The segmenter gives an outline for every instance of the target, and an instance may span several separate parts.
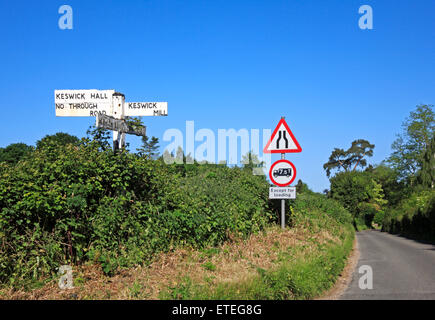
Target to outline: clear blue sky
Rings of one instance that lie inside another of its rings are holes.
[[[302,153],[287,156],[298,168],[298,176],[317,192],[330,186],[322,168],[334,147],[348,148],[353,140],[363,137],[376,145],[374,156],[369,163],[378,163],[391,153],[390,146],[404,119],[415,106],[420,103],[435,104],[435,0],[409,0],[355,1],[351,0],[297,1],[190,1],[146,0],[126,1],[0,1],[1,70],[0,85],[2,119],[0,148],[16,142],[33,144],[43,136],[61,131],[82,137],[94,118],[55,118],[53,95],[55,89],[113,89],[125,93],[127,101],[168,101],[169,117],[144,118],[149,134],[161,138],[168,127],[184,130],[186,120],[194,120],[196,129],[209,128],[213,130],[235,128],[273,128],[284,115],[303,149]],[[358,8],[364,4],[372,5],[374,13],[374,30],[361,30],[358,26]],[[69,4],[74,10],[73,30],[59,30],[58,25],[58,8],[63,4]],[[139,139],[129,137],[128,141],[135,147]],[[168,143],[161,142],[162,150]]]

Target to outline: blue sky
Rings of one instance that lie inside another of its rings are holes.
[[[217,129],[266,128],[273,129],[283,115],[303,149],[303,153],[286,156],[297,166],[298,176],[317,192],[330,186],[322,167],[334,147],[348,148],[353,140],[363,138],[376,145],[371,163],[378,163],[391,153],[390,146],[404,119],[418,103],[435,104],[435,4],[434,0],[356,1],[351,0],[261,1],[138,1],[79,1],[67,0],[62,1],[0,1],[0,35],[2,42],[0,53],[0,106],[3,116],[0,139],[0,148],[16,142],[33,144],[43,136],[61,131],[82,137],[94,118],[55,118],[53,93],[55,89],[113,89],[125,93],[127,101],[168,101],[169,117],[143,117],[149,134],[162,138],[166,129],[173,128],[184,130],[186,120],[195,120],[195,129],[210,128],[217,134]],[[374,15],[374,30],[360,30],[358,8],[364,4],[372,5]],[[73,9],[73,30],[58,29],[59,7],[68,3]],[[138,145],[138,137],[127,137],[133,149]],[[160,141],[162,150],[169,142]]]

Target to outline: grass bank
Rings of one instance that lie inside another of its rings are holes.
[[[211,246],[201,249],[185,246],[158,255],[150,265],[124,269],[112,277],[103,273],[99,265],[90,263],[74,268],[74,289],[62,290],[57,287],[57,279],[53,279],[40,288],[29,290],[6,288],[0,291],[0,297],[10,299],[309,299],[316,298],[333,286],[344,267],[354,239],[354,230],[350,223],[338,223],[336,214],[330,214],[327,208],[314,205],[321,202],[324,207],[323,200],[318,202],[310,195],[300,195],[300,203],[293,203],[288,229],[282,231],[278,225],[270,226],[245,238],[232,238],[218,246]]]

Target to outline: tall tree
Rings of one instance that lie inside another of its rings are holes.
[[[243,166],[244,169],[248,170],[252,170],[253,174],[256,175],[260,175],[264,174],[262,169],[264,165],[264,161],[260,161],[258,157],[259,156],[252,152],[254,151],[249,151],[246,155],[242,156],[242,158],[241,162]]]
[[[403,132],[397,136],[391,147],[393,151],[389,158],[387,159],[387,163],[399,173],[399,179],[407,180],[412,184],[416,177],[417,172],[422,168],[424,154],[429,145],[432,137],[435,131],[435,114],[433,110],[433,105],[418,105],[415,111],[412,111],[409,116],[402,124]]]
[[[367,140],[361,139],[353,141],[351,146],[348,150],[347,152],[350,157],[350,163],[351,163],[355,164],[353,168],[354,171],[358,166],[363,167],[367,166],[367,162],[365,158],[366,157],[372,157],[373,155],[373,150],[375,146],[374,144],[370,144]]]
[[[422,168],[419,173],[419,182],[423,185],[432,188],[434,188],[435,184],[435,134],[434,134],[430,144],[429,145],[423,157]]]
[[[352,142],[351,146],[348,150],[344,150],[339,148],[335,148],[332,152],[330,156],[328,161],[322,166],[325,170],[328,177],[330,177],[332,170],[343,171],[347,172],[350,171],[355,171],[358,166],[364,168],[367,164],[365,157],[369,157],[373,156],[373,150],[375,146],[374,144],[370,144],[367,140],[359,139]]]
[[[138,151],[138,155],[142,157],[145,157],[149,159],[153,159],[154,160],[158,158],[159,154],[158,150],[159,148],[159,139],[156,137],[152,136],[150,141],[148,137],[149,136],[146,136],[142,137],[142,145],[141,147],[136,149]]]

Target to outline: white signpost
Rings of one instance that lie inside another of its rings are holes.
[[[105,90],[89,89],[87,90],[55,90],[55,106],[56,116],[77,116],[81,117],[86,116],[100,116],[97,120],[97,126],[107,129],[113,129],[113,147],[115,151],[125,146],[125,133],[140,135],[145,135],[145,128],[141,129],[135,128],[126,128],[125,117],[134,116],[168,116],[168,106],[167,102],[125,102],[125,96],[121,93],[115,92],[115,90]]]
[[[92,89],[90,90],[55,90],[55,104],[56,116],[96,116],[97,113],[111,115],[112,113],[112,103],[114,90],[100,90]]]
[[[167,116],[168,110],[168,106],[167,102],[126,102],[125,104],[124,115],[127,116]]]

